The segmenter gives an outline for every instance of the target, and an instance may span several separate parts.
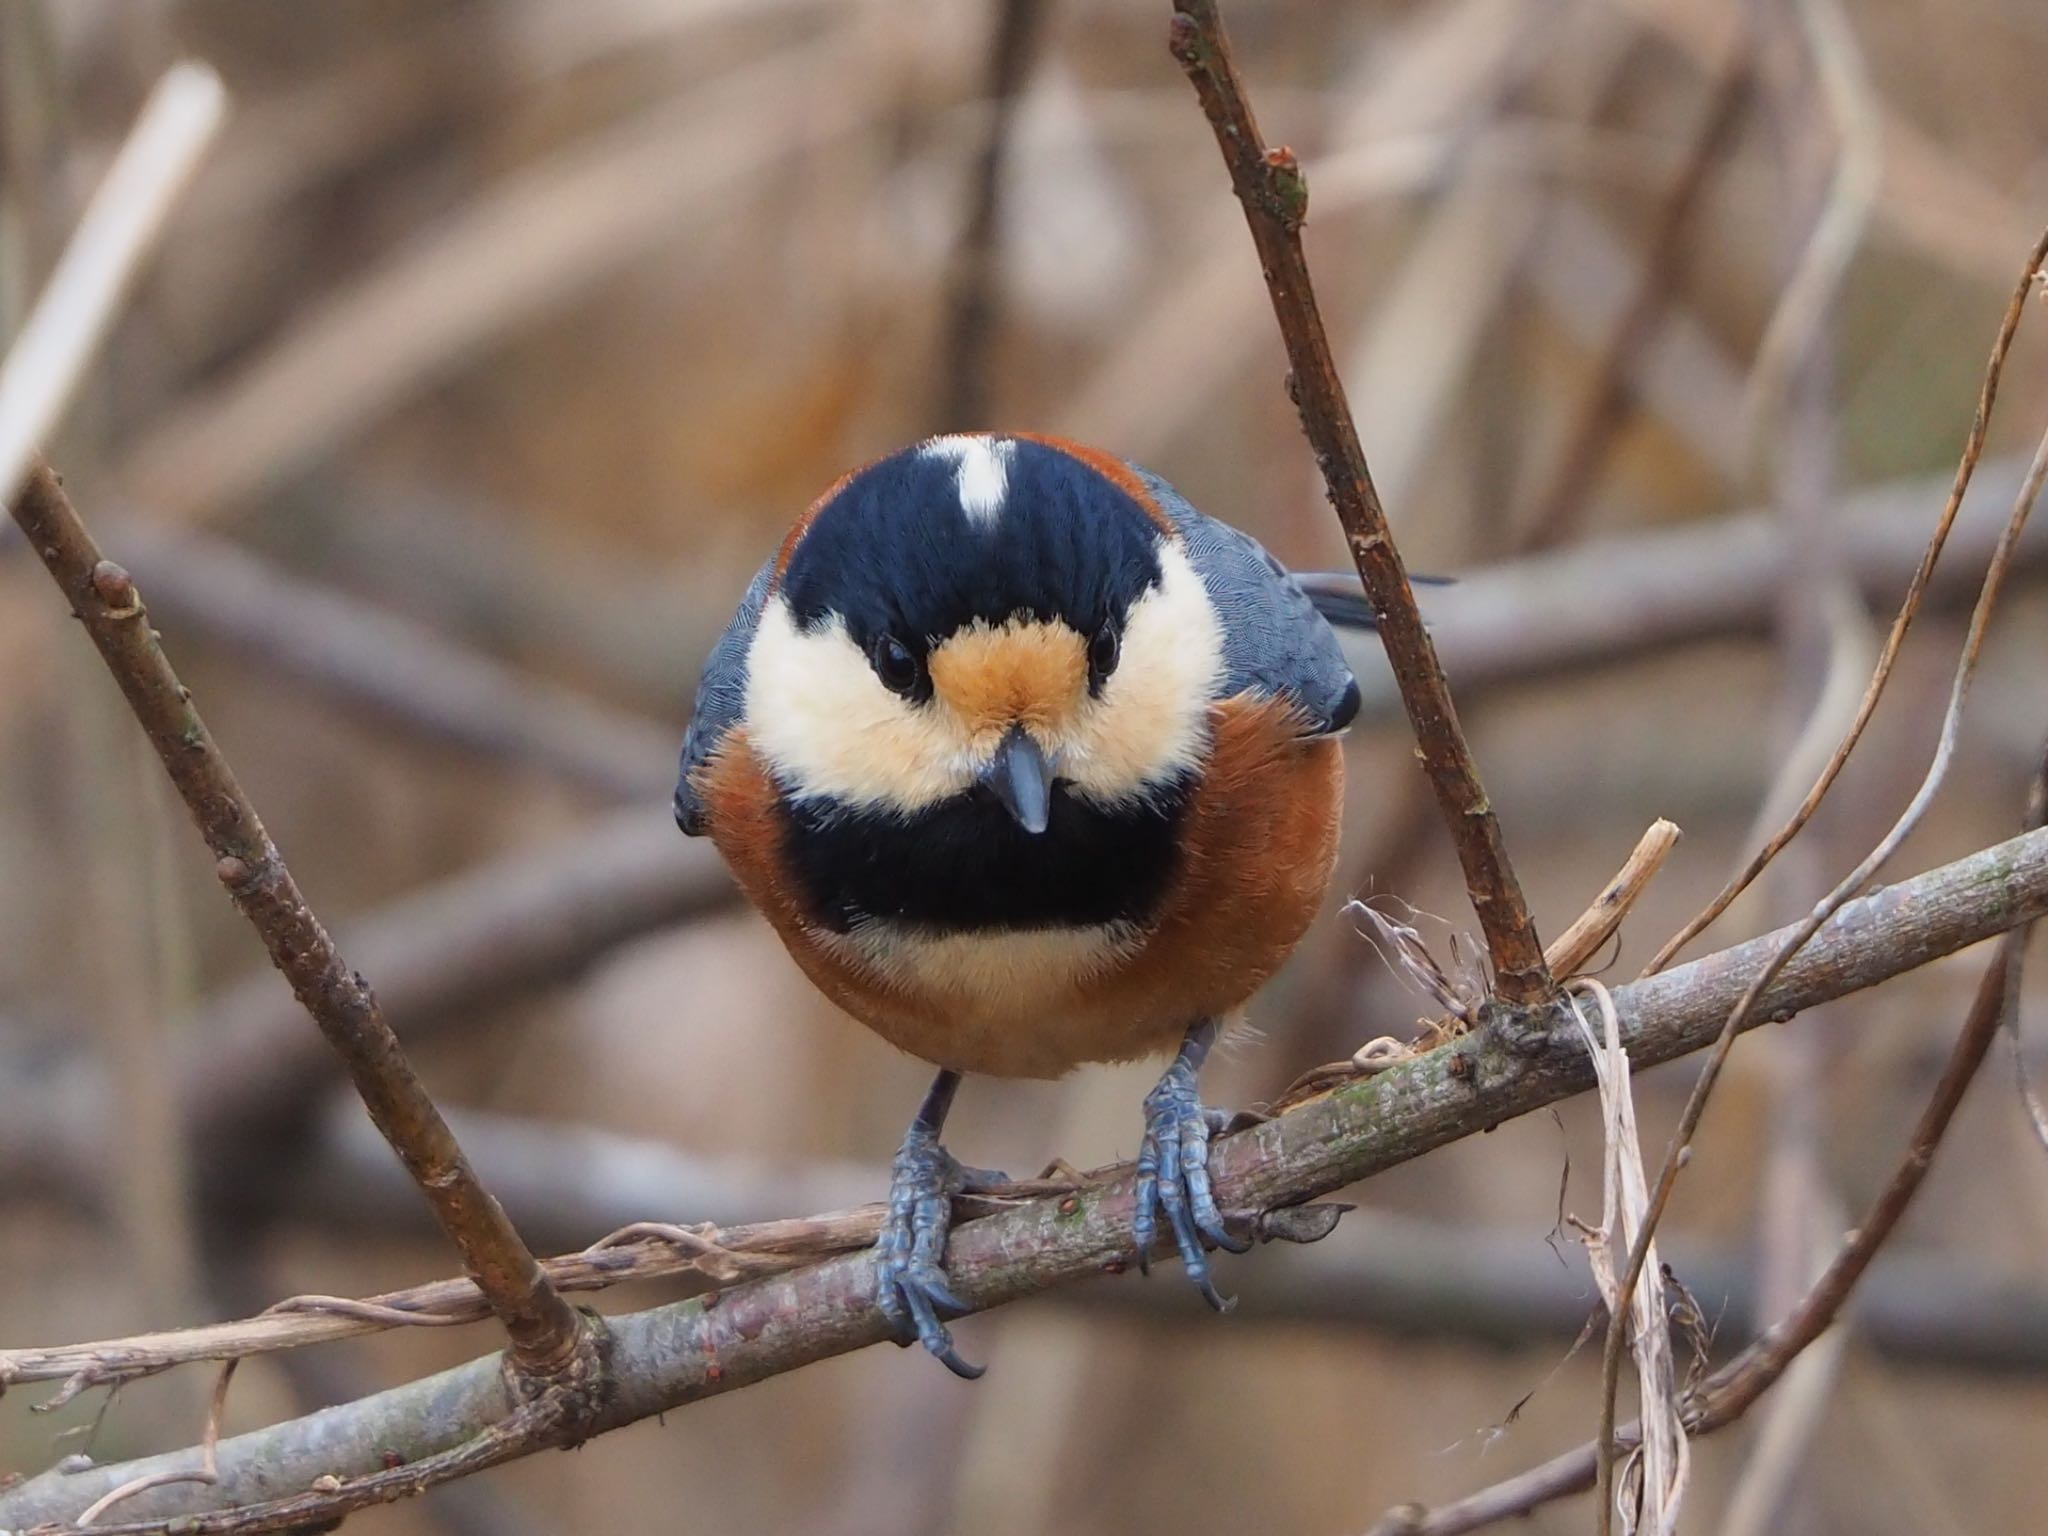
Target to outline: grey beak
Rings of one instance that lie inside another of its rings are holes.
[[[1053,773],[1041,748],[1021,726],[1012,726],[999,746],[991,763],[983,772],[980,780],[1002,803],[1019,825],[1034,836],[1047,831]]]

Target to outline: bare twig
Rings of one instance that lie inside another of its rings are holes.
[[[1239,1291],[1234,1322],[1317,1325],[1500,1345],[1571,1338],[1585,1326],[1590,1275],[1571,1249],[1560,1255],[1519,1227],[1476,1226],[1369,1207],[1344,1218],[1348,1241],[1276,1252]],[[859,1206],[888,1185],[886,1166],[705,1156],[665,1142],[517,1115],[454,1108],[449,1117],[461,1141],[529,1240],[552,1251],[582,1250],[592,1235],[654,1213],[677,1212],[732,1231],[778,1210],[824,1211]],[[1881,1356],[1972,1373],[2026,1377],[2048,1374],[2048,1289],[1989,1261],[1932,1247],[1905,1249],[1894,1243],[1858,1292],[1860,1340]],[[284,1170],[273,1203],[283,1222],[324,1242],[348,1242],[355,1233],[432,1235],[428,1214],[374,1132],[337,1096],[309,1156]],[[1777,1315],[1761,1304],[1751,1257],[1737,1248],[1713,1248],[1674,1233],[1670,1259],[1723,1335],[1739,1343]],[[1201,1321],[1172,1288],[1093,1286],[1057,1293],[1060,1301],[1093,1311]],[[644,1245],[633,1260],[675,1264],[685,1257],[662,1245]],[[829,1256],[822,1247],[791,1264]]]
[[[1228,1211],[1267,1212],[1288,1208],[1588,1087],[1592,1068],[1582,1052],[1469,1035],[1217,1142],[1211,1155],[1219,1198]],[[582,1433],[595,1433],[884,1340],[888,1326],[872,1305],[873,1257],[863,1251],[607,1322],[607,1372]],[[393,1497],[563,1439],[566,1429],[520,1421],[477,1444],[480,1431],[507,1418],[509,1398],[496,1356],[374,1397],[222,1442],[219,1485],[181,1495],[150,1494],[149,1515],[228,1507],[258,1491],[339,1479],[331,1499],[356,1500],[368,1486]],[[2016,838],[1852,904],[1782,970],[1757,1017],[1779,1018],[1882,980],[2048,912],[2048,832]],[[982,1310],[1126,1265],[1132,1188],[1128,1167],[1072,1193],[1035,1200],[959,1226],[948,1249],[949,1270],[963,1299]],[[1621,1045],[1643,1068],[1705,1045],[1726,1018],[1729,1005],[1787,937],[1777,933],[1614,991]],[[0,1495],[0,1527],[15,1529],[69,1516],[121,1481],[197,1461],[189,1450],[135,1464],[40,1476]],[[417,1482],[366,1484],[392,1449],[413,1459]],[[297,1519],[354,1505],[293,1504]],[[163,1532],[161,1521],[121,1532]]]
[[[1636,1241],[1644,1241],[1653,1258],[1657,1250],[1642,1235],[1649,1197],[1635,1115],[1630,1060],[1620,1041],[1619,1023],[1608,988],[1595,980],[1582,980],[1571,985],[1574,1015],[1596,1071],[1602,1115],[1603,1212],[1598,1229],[1581,1228],[1600,1294],[1611,1315],[1622,1315],[1637,1367],[1639,1395],[1645,1418],[1632,1500],[1638,1517],[1625,1528],[1672,1536],[1690,1473],[1661,1265],[1651,1264],[1632,1297],[1622,1298],[1619,1260]],[[1577,997],[1589,994],[1597,1004],[1602,1026],[1598,1035],[1586,1022]]]
[[[164,653],[133,581],[123,569],[103,557],[48,466],[39,463],[13,508],[14,516],[105,660],[217,860],[217,875],[329,1042],[344,1060],[369,1112],[419,1184],[509,1334],[520,1367],[550,1375],[577,1363],[584,1334],[576,1315],[555,1292],[497,1204],[479,1184],[447,1126],[408,1063],[365,981],[346,965],[299,889]]]
[[[1715,1432],[1740,1418],[1809,1346],[1829,1329],[1916,1195],[1962,1099],[2002,1023],[2016,1004],[2021,960],[2030,926],[2025,923],[2006,932],[1980,983],[1962,1031],[1897,1169],[1819,1280],[1810,1288],[1796,1309],[1701,1384],[1687,1405],[1687,1431],[1694,1437]],[[1587,1444],[1469,1497],[1433,1510],[1398,1509],[1374,1527],[1373,1536],[1456,1536],[1529,1513],[1541,1505],[1592,1487],[1596,1480],[1596,1446]],[[1638,1429],[1631,1424],[1616,1437],[1623,1447],[1634,1445]]]
[[[1963,711],[1986,635],[2019,537],[2048,477],[2048,433],[2044,433],[2001,539],[1991,558],[1958,662],[1934,757],[1911,801],[1876,847],[1816,905],[1807,918],[1793,927],[1771,962],[1761,969],[1734,1006],[1695,1083],[1668,1148],[1642,1232],[1637,1237],[1622,1283],[1626,1299],[1643,1272],[1648,1244],[1668,1203],[1708,1100],[1740,1030],[1744,1028],[1775,973],[1844,905],[1867,885],[1921,821],[1944,780],[1959,738]],[[1616,1383],[1623,1332],[1619,1314],[1610,1318],[1604,1347],[1601,1428],[1603,1495],[1610,1491],[1605,1471],[1613,1464],[1604,1451],[1612,1445]],[[2048,235],[2044,235],[2030,262],[2028,282],[2048,251]],[[1882,678],[1873,678],[1872,690],[1882,687]],[[1972,432],[1973,445],[1981,441],[1981,434]]]
[[[1826,1331],[1899,1223],[1922,1184],[1965,1093],[1989,1051],[1992,1040],[2017,1003],[2022,965],[2032,923],[2009,929],[1998,944],[1940,1080],[1918,1121],[1901,1162],[1834,1260],[1792,1313],[1705,1383],[1688,1411],[1696,1433],[1718,1428],[1740,1416],[1783,1374],[1789,1363]],[[2030,794],[2027,825],[2038,829],[2048,818],[2048,763]]]
[[[661,1143],[485,1112],[452,1110],[450,1123],[531,1240],[574,1250],[545,1264],[558,1289],[583,1295],[629,1283],[693,1276],[716,1283],[736,1269],[750,1276],[790,1269],[872,1245],[882,1210],[858,1203],[887,1184],[887,1169],[834,1163],[785,1168],[742,1159],[710,1159]],[[1588,1276],[1521,1234],[1476,1230],[1374,1210],[1347,1219],[1366,1233],[1340,1254],[1331,1245],[1291,1251],[1265,1267],[1233,1315],[1249,1321],[1311,1322],[1500,1343],[1574,1335],[1584,1327]],[[351,1305],[338,1298],[298,1298],[243,1321],[48,1349],[0,1350],[0,1380],[62,1382],[68,1394],[187,1361],[287,1349],[393,1327],[479,1322],[489,1316],[473,1286],[458,1280],[414,1286]],[[1978,1372],[2038,1374],[2048,1369],[2048,1293],[1937,1253],[1891,1253],[1863,1290],[1859,1326],[1872,1347],[1888,1355]],[[413,1188],[379,1140],[338,1100],[313,1155],[276,1194],[292,1210],[316,1213],[320,1234],[430,1230]],[[1680,1242],[1673,1261],[1726,1331],[1764,1326],[1747,1259]],[[589,1233],[626,1227],[647,1211],[687,1211],[700,1221],[686,1245],[649,1241],[602,1249],[587,1244]],[[1179,1297],[1150,1288],[1079,1289],[1066,1299],[1091,1309],[1174,1316]],[[782,1221],[758,1219],[778,1206],[837,1213]],[[1046,1187],[1033,1183],[1017,1195],[967,1203],[972,1214]]]
[[[1292,151],[1265,145],[1238,77],[1215,0],[1185,0],[1172,15],[1171,48],[1187,73],[1217,139],[1260,257],[1291,366],[1290,390],[1374,610],[1380,635],[1415,731],[1418,750],[1451,833],[1492,960],[1498,991],[1512,1005],[1546,1002],[1553,990],[1536,931],[1458,721],[1450,692],[1372,483],[1316,301],[1300,238],[1309,192]]]
[[[1546,950],[1545,959],[1553,975],[1570,978],[1614,935],[1681,835],[1676,825],[1661,818],[1648,829],[1619,871],[1589,907]],[[1437,1026],[1440,1033],[1451,1033],[1452,1021],[1469,1025],[1475,999],[1460,994],[1414,928],[1393,921],[1366,902],[1352,901],[1345,909],[1381,960],[1447,1015]],[[1275,1113],[1354,1077],[1383,1067],[1383,1062],[1368,1054],[1370,1046],[1343,1060],[1314,1067],[1299,1075],[1268,1107]]]
[[[0,501],[12,502],[38,449],[58,422],[141,262],[225,116],[225,93],[218,75],[207,65],[189,62],[172,67],[159,81],[58,264],[36,308],[0,366]]]
[[[186,1482],[211,1486],[219,1482],[218,1447],[224,1419],[227,1392],[237,1362],[230,1360],[217,1373],[202,1440],[200,1467],[191,1470],[169,1469],[143,1474],[107,1492],[78,1514],[74,1523],[79,1528],[90,1527],[98,1517],[125,1500],[155,1488]]]
[[[1722,914],[1806,824],[1835,781],[1875,711],[1905,639],[1921,607],[1936,566],[1981,457],[2005,362],[2048,252],[2048,231],[2042,233],[2014,290],[1992,348],[1972,425],[1945,505],[1893,623],[1855,719],[1836,752],[1796,812],[1701,913],[1662,946],[1645,969],[1645,975],[1657,971]]]
[[[1682,834],[1677,824],[1662,818],[1648,828],[1619,871],[1589,907],[1546,947],[1545,957],[1553,976],[1571,977],[1587,964],[1618,931],[1626,916],[1665,862]]]

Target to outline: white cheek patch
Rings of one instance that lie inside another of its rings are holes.
[[[829,797],[852,805],[914,812],[969,790],[985,762],[989,741],[939,698],[916,704],[886,689],[838,616],[809,634],[798,625],[784,597],[777,593],[765,606],[749,653],[745,711],[749,740],[788,791],[801,797]],[[1125,618],[1118,664],[1095,698],[1081,697],[1066,728],[1047,742],[1060,777],[1097,802],[1121,803],[1200,768],[1209,746],[1209,714],[1224,667],[1222,625],[1202,582],[1176,541],[1160,542],[1161,580],[1134,603]]]
[[[955,466],[956,489],[962,513],[970,524],[987,528],[1001,517],[1007,499],[1009,466],[1017,447],[1013,441],[976,433],[935,438],[919,450],[922,458],[951,460]]]
[[[798,625],[785,598],[777,593],[765,606],[749,652],[745,710],[748,738],[786,788],[799,796],[828,796],[853,804],[913,811],[963,791],[974,781],[973,742],[948,712],[900,697],[885,688],[837,615],[823,628],[807,633]]]
[[[1131,606],[1123,631],[1119,662],[1096,697],[1085,704],[1060,746],[1059,774],[1098,800],[1123,801],[1199,767],[1209,744],[1209,710],[1219,688],[1223,664],[1223,635],[1220,620],[1203,584],[1177,540],[1160,541],[1161,581]]]

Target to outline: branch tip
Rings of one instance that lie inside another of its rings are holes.
[[[1431,785],[1453,839],[1492,963],[1497,991],[1510,1002],[1533,1005],[1552,996],[1554,988],[1530,914],[1453,707],[1449,688],[1391,536],[1342,387],[1299,238],[1309,192],[1295,154],[1284,146],[1267,147],[1259,131],[1214,0],[1180,0],[1169,28],[1169,48],[1186,72],[1213,132],[1257,250],[1289,362],[1288,390],[1379,623],[1380,632]]]

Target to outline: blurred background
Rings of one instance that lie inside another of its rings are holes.
[[[234,114],[52,455],[110,554],[133,568],[169,647],[315,904],[377,987],[489,1184],[543,1251],[575,1250],[628,1219],[763,1219],[874,1199],[928,1074],[831,1012],[668,816],[669,775],[702,657],[767,547],[842,468],[935,430],[991,426],[1071,434],[1146,464],[1301,568],[1345,559],[1282,384],[1285,366],[1248,236],[1154,0],[0,0],[0,312],[11,335],[154,77],[184,55],[220,68]],[[2032,0],[1236,0],[1226,10],[1266,133],[1306,162],[1310,256],[1370,459],[1411,567],[1458,575],[1428,610],[1541,929],[1560,931],[1660,814],[1686,830],[1605,974],[1623,980],[1720,885],[1838,734],[1942,500],[1993,334],[2048,203],[2048,15]],[[1239,1311],[1216,1319],[1172,1276],[1099,1282],[959,1326],[988,1379],[963,1385],[918,1355],[873,1349],[352,1521],[365,1534],[744,1529],[796,1532],[1363,1532],[1393,1502],[1451,1498],[1588,1438],[1598,1351],[1569,1352],[1594,1296],[1560,1209],[1598,1218],[1597,1118],[1579,1101],[1376,1178],[1327,1242],[1221,1263]],[[297,1291],[366,1295],[455,1267],[241,923],[102,670],[17,538],[0,543],[0,1343],[58,1343],[241,1313]],[[2048,1419],[2048,1172],[2000,1052],[1856,1311],[1746,1423],[1697,1447],[1689,1529],[1750,1532],[2037,1530]],[[1787,1306],[1892,1168],[1982,964],[1966,954],[1741,1044],[1664,1235],[1723,1352]],[[1469,912],[1379,663],[1361,652],[1370,722],[1353,734],[1345,855],[1329,911],[1206,1083],[1212,1102],[1247,1103],[1426,1014],[1337,909],[1353,893],[1411,902],[1441,956],[1471,945]],[[2039,342],[2023,334],[1950,566],[1860,756],[1809,833],[1695,953],[1801,913],[1887,827],[1924,767],[1974,582],[2048,402]],[[1953,858],[2012,832],[2047,721],[2048,543],[2034,541],[2006,600],[1948,790],[1896,873]],[[1046,1085],[968,1084],[949,1139],[966,1161],[1024,1171],[1131,1156],[1151,1064]],[[211,1375],[194,1370],[36,1415],[29,1389],[0,1401],[0,1471],[194,1441]],[[387,1336],[252,1364],[236,1379],[230,1429],[290,1415],[495,1348],[486,1327]],[[1662,1149],[1692,1066],[1640,1081],[1645,1148]],[[1585,1500],[1543,1511],[1530,1530],[1585,1530]]]

